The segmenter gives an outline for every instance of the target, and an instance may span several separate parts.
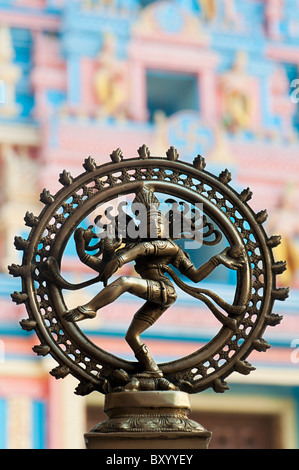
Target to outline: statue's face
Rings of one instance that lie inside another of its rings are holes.
[[[147,221],[147,235],[151,238],[165,238],[168,236],[166,222],[164,218],[161,214],[157,213],[153,214],[151,214],[151,216]]]

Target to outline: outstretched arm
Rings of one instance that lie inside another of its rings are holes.
[[[108,262],[105,267],[101,279],[106,287],[109,278],[120,268],[125,264],[130,262],[136,259],[143,254],[143,250],[142,245],[138,245],[126,252],[122,252],[118,255],[116,251],[115,257]]]
[[[206,278],[217,266],[221,264],[225,266],[230,269],[234,269],[235,270],[243,266],[245,262],[244,254],[243,250],[237,257],[230,256],[229,252],[231,249],[231,247],[227,247],[220,253],[214,256],[207,262],[197,269],[193,265],[184,273],[188,278],[194,282],[197,283]]]
[[[86,247],[94,236],[92,229],[90,228],[86,230],[82,228],[77,228],[74,234],[74,237],[76,245],[76,250],[80,260],[85,264],[91,268],[98,272],[102,271],[104,267],[103,261],[97,257],[89,254],[85,251]]]
[[[215,267],[219,265],[219,263],[216,258],[216,256],[214,256],[208,261],[197,269],[193,266],[188,269],[185,273],[186,276],[191,280],[196,283],[200,282],[201,281],[207,277],[215,268]]]

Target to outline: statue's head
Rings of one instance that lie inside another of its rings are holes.
[[[140,228],[139,232],[143,235],[141,236],[153,239],[162,238],[167,238],[169,233],[169,224],[163,214],[159,209],[160,203],[154,193],[153,189],[143,186],[136,194],[136,196],[133,202],[138,213],[136,216],[140,223]]]
[[[147,230],[147,237],[153,239],[162,238],[166,238],[170,235],[168,235],[169,231],[168,225],[166,220],[162,213],[160,211],[154,212],[156,211],[151,211],[147,216],[146,224]]]

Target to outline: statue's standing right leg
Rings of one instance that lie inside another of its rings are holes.
[[[141,341],[140,335],[151,326],[152,326],[159,317],[167,310],[168,306],[164,306],[148,301],[138,311],[135,315],[130,325],[125,338],[134,353],[136,358],[144,368],[144,372],[152,376],[164,376],[154,360],[147,346]]]

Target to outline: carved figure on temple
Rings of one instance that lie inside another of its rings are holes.
[[[215,19],[217,12],[217,2],[214,1],[216,0],[199,0],[199,3],[202,10],[203,16],[206,21],[211,21]]]
[[[279,280],[280,284],[284,286],[294,285],[299,267],[299,227],[298,212],[296,192],[296,186],[291,183],[289,183],[284,189],[275,208],[271,213],[271,217],[269,221],[269,228],[277,233],[281,233],[282,239],[280,245],[275,248],[274,254],[276,259],[282,259],[286,260],[289,269],[283,272]]]
[[[209,158],[211,162],[218,163],[235,163],[235,157],[231,148],[229,140],[227,137],[226,132],[224,126],[219,124],[214,127],[214,145],[212,149],[209,153]]]
[[[236,54],[235,61],[231,69],[222,76],[221,83],[221,88],[223,99],[223,115],[224,123],[230,131],[236,131],[248,129],[251,121],[252,105],[252,100],[250,92],[250,83],[247,71],[247,54],[241,51]]]
[[[106,35],[102,51],[100,53],[94,78],[94,87],[95,93],[100,110],[100,114],[104,117],[113,117],[118,119],[126,117],[127,109],[127,99],[128,95],[127,90],[127,74],[126,65],[116,57],[116,47],[115,38],[111,35]]]

